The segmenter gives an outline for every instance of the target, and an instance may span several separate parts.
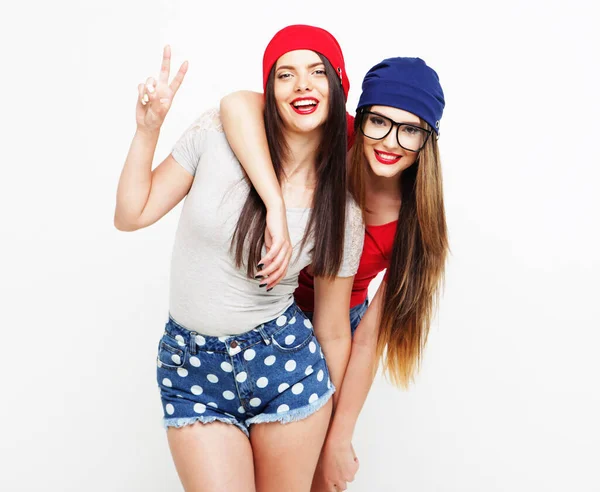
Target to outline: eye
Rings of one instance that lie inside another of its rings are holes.
[[[411,136],[416,136],[422,134],[422,130],[419,128],[407,125],[402,127],[402,131],[407,134]]]
[[[277,78],[280,79],[287,79],[293,76],[292,75],[292,74],[288,72],[283,72],[279,74],[278,74]]]
[[[314,74],[319,75],[326,75],[326,73],[325,69],[318,69],[314,71]]]
[[[377,126],[385,126],[386,124],[386,120],[378,116],[372,115],[370,115],[369,118],[369,122],[374,125]]]

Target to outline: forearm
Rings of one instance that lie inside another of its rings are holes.
[[[339,399],[328,437],[341,442],[350,442],[360,413],[368,395],[378,368],[377,345],[380,320],[380,314],[382,309],[385,284],[383,283],[384,288],[379,288],[355,332],[352,342],[351,354],[344,380],[339,392]]]
[[[375,344],[366,344],[352,343],[351,353],[342,385],[339,389],[339,395],[335,412],[327,439],[333,439],[343,442],[351,442],[358,418],[371,387],[378,367]]]
[[[120,228],[127,229],[132,227],[141,215],[149,196],[152,184],[152,164],[160,131],[150,132],[144,132],[137,130],[134,136],[120,177],[118,187],[115,214],[115,225]]]
[[[340,395],[340,390],[342,386],[351,352],[351,343],[350,330],[348,329],[347,334],[339,337],[325,339],[320,342],[327,364],[330,375],[331,382],[335,386],[336,390],[333,400],[334,408],[338,406]]]
[[[273,168],[267,140],[263,114],[264,110],[264,103],[262,94],[245,91],[241,91],[229,95],[222,99],[220,107],[220,117],[228,142],[262,200],[267,208],[279,207],[283,206],[283,200],[282,191]]]

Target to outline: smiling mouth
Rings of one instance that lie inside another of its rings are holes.
[[[401,155],[389,153],[381,151],[374,150],[375,156],[377,160],[381,163],[388,165],[396,164],[402,157]]]
[[[299,114],[304,115],[310,114],[315,112],[319,104],[319,101],[313,98],[298,98],[291,102],[291,105],[295,112]]]

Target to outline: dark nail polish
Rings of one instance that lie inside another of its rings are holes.
[[[273,287],[270,288],[265,291],[267,292],[271,292],[269,291],[273,290]]]
[[[266,286],[267,284],[268,283],[263,283],[258,286],[261,287],[261,288]]]
[[[256,279],[260,279],[258,280],[265,278],[261,275],[257,275],[253,278]]]
[[[261,263],[257,265],[257,269],[260,270],[264,267],[264,264]]]

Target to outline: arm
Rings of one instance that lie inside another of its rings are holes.
[[[333,417],[322,452],[315,477],[314,485],[318,484],[319,490],[324,487],[330,487],[335,483],[340,490],[345,490],[346,482],[352,481],[358,468],[358,460],[355,455],[351,443],[357,420],[369,392],[378,367],[376,352],[380,314],[382,307],[384,287],[380,286],[373,300],[355,332],[349,362],[339,395],[336,411]]]
[[[118,184],[114,223],[117,230],[130,231],[150,225],[158,220],[174,207],[189,191],[193,177],[178,164],[170,155],[152,172],[152,164],[161,126],[187,70],[187,62],[184,62],[172,82],[168,85],[170,65],[170,49],[167,45],[164,50],[161,70],[158,83],[152,77],[138,87],[138,99],[136,109],[136,131],[127,156]]]
[[[341,389],[336,412],[331,425],[328,440],[350,443],[354,432],[357,420],[371,387],[378,368],[378,362],[376,356],[376,348],[378,336],[380,313],[382,306],[384,288],[380,287],[368,308],[356,331],[352,341],[351,354],[345,378]]]
[[[336,407],[350,354],[351,338],[349,315],[350,300],[354,278],[358,268],[363,247],[365,231],[361,210],[352,198],[347,201],[342,262],[335,278],[331,279],[314,277],[314,312],[313,317],[315,332],[324,352],[332,381],[337,390],[333,398],[334,412]]]
[[[350,298],[354,276],[351,277],[337,277],[330,279],[315,277],[314,281],[315,293],[315,302],[313,320],[315,334],[322,348],[330,374],[330,379],[337,390],[333,397],[334,409],[338,400],[351,349],[351,334],[349,316],[349,310]]]
[[[264,99],[262,94],[248,91],[240,91],[225,96],[220,102],[220,117],[229,144],[267,208],[274,207],[284,207],[282,191],[276,177],[271,160],[263,117],[264,109]]]
[[[265,266],[259,273],[264,277],[268,276],[267,289],[272,288],[284,278],[292,255],[292,247],[288,229],[285,205],[281,188],[274,171],[270,155],[263,118],[264,108],[264,99],[262,94],[248,91],[238,91],[221,99],[220,110],[221,121],[229,143],[267,209],[267,228],[265,232],[265,242],[268,252],[259,262]]]

